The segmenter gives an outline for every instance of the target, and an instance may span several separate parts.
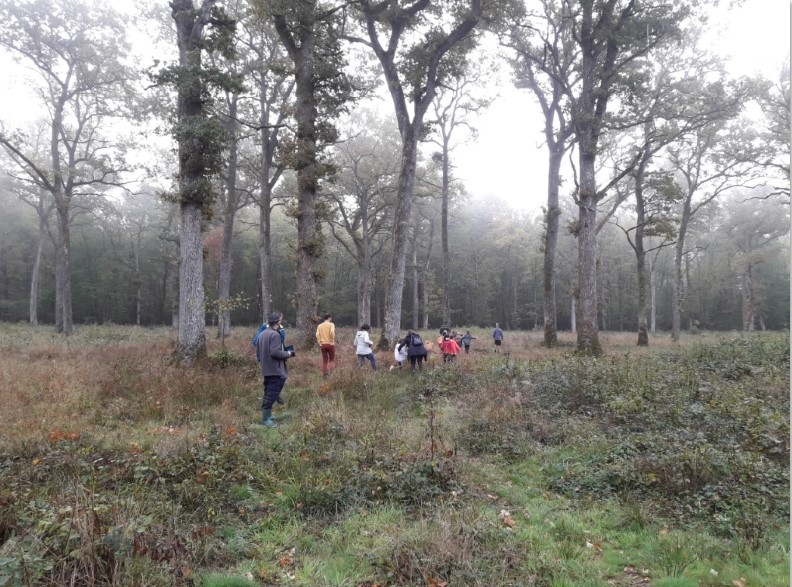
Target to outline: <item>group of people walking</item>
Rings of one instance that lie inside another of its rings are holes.
[[[271,416],[274,403],[282,403],[281,393],[288,376],[287,360],[295,356],[294,347],[285,344],[285,331],[281,325],[282,315],[278,312],[269,314],[267,323],[258,330],[252,342],[264,381],[264,392],[262,402],[262,424],[267,427],[278,426]],[[404,338],[399,340],[394,349],[395,364],[390,369],[400,368],[408,361],[412,371],[421,370],[434,346],[430,341],[425,342],[417,331],[410,328]],[[332,313],[323,315],[323,320],[316,328],[316,340],[322,356],[322,375],[326,379],[335,367],[336,349],[335,325],[332,321]],[[447,327],[441,327],[437,345],[443,357],[444,363],[453,363],[464,347],[465,354],[469,352],[472,341],[476,339],[468,330],[464,335],[451,330]],[[368,360],[373,370],[377,370],[377,361],[373,349],[374,344],[369,335],[371,326],[363,323],[356,334],[353,343],[359,366],[363,368]],[[495,352],[499,352],[505,337],[497,322],[492,334]]]

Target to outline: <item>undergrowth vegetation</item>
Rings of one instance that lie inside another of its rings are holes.
[[[419,374],[388,370],[389,356],[379,356],[380,370],[358,369],[352,352],[340,344],[337,368],[327,382],[321,378],[319,353],[304,352],[292,363],[276,430],[259,427],[261,384],[243,329],[192,370],[172,366],[170,332],[122,327],[84,327],[68,340],[52,336],[46,329],[0,324],[0,395],[5,415],[0,447],[0,585],[154,585],[459,586],[768,586],[789,584],[789,337],[783,334],[703,335],[676,347],[659,338],[650,349],[636,349],[628,339],[606,334],[609,353],[603,358],[577,357],[569,346],[545,350],[534,333],[511,333],[504,354],[490,354],[481,344],[449,366],[435,360]]]

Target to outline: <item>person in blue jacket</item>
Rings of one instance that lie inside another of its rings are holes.
[[[494,352],[498,353],[504,339],[504,334],[502,329],[500,328],[498,323],[496,323],[492,335],[494,342],[495,347],[494,348]]]

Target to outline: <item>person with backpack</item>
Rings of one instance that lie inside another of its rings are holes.
[[[288,359],[295,356],[295,352],[291,350],[284,350],[283,341],[280,331],[281,314],[274,312],[268,316],[268,327],[259,334],[256,343],[258,361],[260,365],[260,370],[264,380],[264,391],[262,403],[262,424],[267,427],[276,427],[277,423],[272,418],[272,408],[275,402],[281,403],[280,396],[288,376],[288,372],[286,363]]]
[[[418,370],[422,370],[423,366],[423,362],[427,356],[427,350],[420,334],[410,329],[407,334],[398,347],[398,351],[407,346],[407,353],[411,368],[411,372],[415,373],[417,365]]]
[[[377,368],[376,358],[372,350],[373,344],[369,336],[370,326],[364,323],[356,334],[353,344],[356,350],[356,354],[359,362],[359,366],[362,368],[367,358],[371,363],[372,368],[375,372]]]

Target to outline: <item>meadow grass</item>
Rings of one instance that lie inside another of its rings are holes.
[[[421,373],[389,369],[393,351],[378,353],[379,371],[358,367],[351,346],[353,331],[340,328],[337,368],[328,380],[321,379],[319,352],[303,351],[292,361],[276,430],[260,426],[261,379],[248,352],[251,332],[238,327],[224,345],[210,340],[208,360],[188,370],[172,364],[173,331],[116,326],[81,327],[68,339],[53,334],[50,328],[0,324],[0,398],[4,411],[0,450],[0,583],[16,585],[302,585],[319,586],[430,585],[439,586],[788,585],[789,335],[703,333],[673,344],[667,335],[652,336],[649,348],[637,348],[635,333],[602,333],[604,358],[576,357],[573,334],[562,333],[558,348],[544,348],[539,332],[508,332],[502,354],[492,353],[488,331],[475,330],[472,352],[445,366],[436,355]]]

